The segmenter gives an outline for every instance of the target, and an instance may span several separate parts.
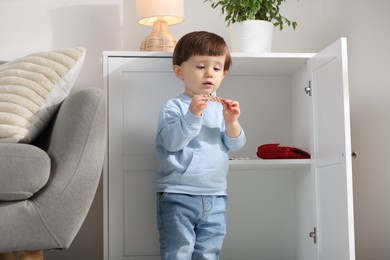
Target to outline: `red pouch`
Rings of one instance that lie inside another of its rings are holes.
[[[309,159],[311,155],[307,152],[303,150],[296,147],[291,146],[287,146],[276,143],[277,144],[265,144],[258,147],[257,154],[258,157],[264,159]]]

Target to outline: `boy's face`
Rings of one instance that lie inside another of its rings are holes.
[[[186,61],[181,64],[181,66],[175,65],[173,68],[175,74],[179,79],[183,80],[185,88],[184,94],[188,96],[193,97],[195,94],[200,95],[208,95],[212,93],[218,89],[222,81],[228,72],[224,70],[225,55],[223,56],[192,56]]]

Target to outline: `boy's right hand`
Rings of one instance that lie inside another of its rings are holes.
[[[207,102],[208,98],[204,95],[194,95],[191,102],[189,106],[189,110],[195,115],[197,116],[201,116],[202,114],[203,109],[207,107]]]

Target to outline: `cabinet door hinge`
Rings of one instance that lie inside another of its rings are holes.
[[[316,227],[314,227],[312,232],[309,233],[309,235],[312,239],[313,238],[315,245],[317,242],[317,231]]]
[[[308,86],[304,88],[306,95],[307,93],[310,97],[312,93],[311,94],[312,88],[311,81],[309,81],[308,84]]]

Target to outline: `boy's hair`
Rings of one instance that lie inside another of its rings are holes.
[[[216,34],[204,31],[196,31],[187,34],[180,38],[175,47],[173,55],[173,65],[180,65],[184,62],[188,60],[192,56],[221,56],[226,55],[224,66],[224,71],[228,71],[231,65],[232,65],[232,61],[228,47],[226,43],[223,38]]]

